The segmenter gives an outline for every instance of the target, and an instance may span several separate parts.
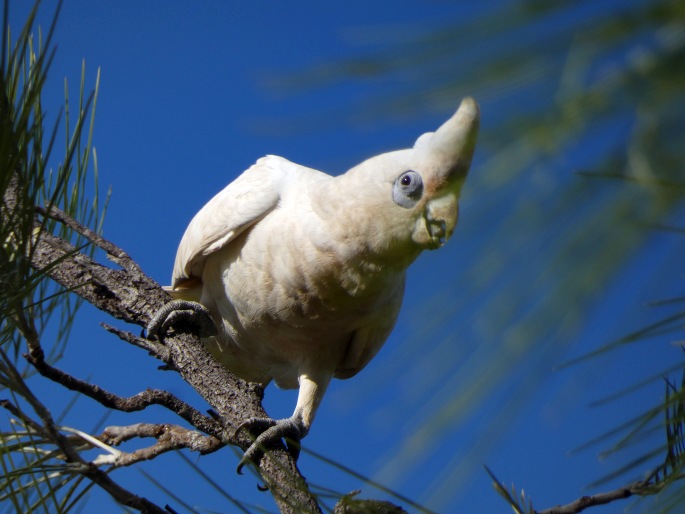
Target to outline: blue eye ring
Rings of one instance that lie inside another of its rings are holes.
[[[407,170],[400,175],[395,181],[393,185],[393,201],[398,205],[404,208],[412,208],[421,199],[423,192],[423,183],[421,175],[417,172],[413,170]]]

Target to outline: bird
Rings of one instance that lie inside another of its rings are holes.
[[[299,389],[293,416],[284,419],[250,418],[241,423],[236,431],[248,430],[255,438],[238,465],[239,474],[248,462],[257,462],[265,448],[284,440],[297,459],[300,440],[307,435],[331,379],[349,379],[361,371],[379,351],[395,325],[403,298],[407,269],[422,251],[442,248],[457,225],[460,194],[474,155],[480,120],[479,104],[471,97],[465,97],[454,114],[435,131],[422,134],[411,148],[388,152],[367,159],[343,174],[331,175],[273,155],[262,157],[210,200],[191,220],[178,247],[169,291],[173,299],[155,315],[147,327],[148,337],[158,337],[182,316],[195,316],[205,345],[221,364],[240,378],[266,386],[273,381],[280,388]]]

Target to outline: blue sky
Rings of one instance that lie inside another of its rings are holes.
[[[631,378],[657,373],[681,356],[662,342],[604,356],[588,364],[552,371],[555,366],[654,318],[644,301],[676,295],[673,270],[682,270],[678,256],[683,244],[666,234],[655,234],[614,280],[589,296],[592,306],[583,312],[581,328],[560,317],[557,331],[537,354],[519,355],[515,344],[518,326],[494,335],[488,316],[499,315],[492,303],[503,293],[522,298],[517,308],[522,318],[546,301],[544,283],[525,291],[526,277],[518,275],[519,260],[546,259],[548,236],[530,231],[530,255],[492,239],[488,220],[506,219],[518,204],[545,195],[545,174],[525,176],[518,187],[498,190],[477,175],[496,159],[500,150],[491,144],[478,149],[462,206],[461,226],[445,249],[422,256],[411,270],[403,314],[385,348],[360,376],[332,384],[304,446],[383,483],[439,512],[508,512],[508,507],[493,491],[482,464],[487,464],[504,481],[524,488],[540,508],[575,499],[589,482],[615,469],[621,459],[598,460],[596,449],[571,455],[569,451],[640,411],[639,406],[658,402],[664,388],[659,382],[622,401],[591,409],[588,403],[631,383]],[[63,99],[63,80],[67,76],[72,98],[78,90],[82,60],[86,62],[87,84],[93,84],[97,68],[102,69],[94,135],[102,187],[113,188],[103,233],[126,251],[159,283],[168,283],[177,244],[190,218],[210,198],[263,154],[275,154],[336,175],[375,153],[409,146],[423,132],[434,129],[451,114],[466,93],[481,100],[484,133],[511,106],[475,91],[456,88],[452,102],[412,115],[370,119],[356,114],[351,106],[374,102],[385,90],[400,91],[407,84],[353,77],[332,85],[289,94],[268,85],[274,79],[378,49],[387,38],[408,36],[458,17],[477,16],[471,3],[406,0],[391,3],[351,1],[336,6],[322,2],[93,2],[66,0],[56,32],[57,55],[52,67],[43,104],[55,115]],[[156,370],[158,362],[106,334],[97,323],[111,319],[85,305],[61,366],[125,396],[147,387],[167,388],[185,400],[201,405],[195,394],[172,374]],[[142,467],[196,507],[228,513],[233,510],[177,457],[169,454]],[[274,510],[269,496],[256,492],[256,479],[234,475],[237,458],[229,448],[214,455],[189,459],[208,472],[234,496]],[[303,452],[300,469],[312,482],[344,492],[359,488],[370,497],[384,496]],[[121,470],[113,475],[129,488],[161,504],[172,502],[135,470]],[[267,391],[267,409],[275,416],[290,415],[296,396],[271,387]],[[484,289],[476,287],[479,264],[495,260],[506,269],[503,280]],[[87,431],[102,413],[83,398],[67,420]],[[175,421],[159,409],[126,416],[114,415],[105,424]],[[119,508],[105,494],[93,490],[86,512],[117,512]],[[575,179],[567,156],[559,158],[566,183]],[[11,5],[13,26],[18,28],[25,6]],[[54,2],[45,2],[39,17],[46,27]],[[51,410],[58,412],[70,397],[52,397]],[[596,512],[621,512],[622,504]],[[502,377],[502,359],[512,361]],[[486,8],[497,9],[504,3],[490,2]],[[304,120],[318,119],[314,128]],[[38,391],[47,386],[37,378]]]

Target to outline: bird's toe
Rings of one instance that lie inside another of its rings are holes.
[[[236,434],[244,430],[248,430],[256,438],[245,452],[237,468],[238,474],[242,474],[243,467],[250,462],[258,462],[264,452],[268,447],[278,443],[284,439],[286,440],[287,448],[295,460],[298,458],[300,449],[299,441],[307,434],[307,430],[300,416],[293,416],[290,418],[276,420],[269,418],[252,418],[242,423],[236,431]]]
[[[199,303],[185,300],[173,300],[162,307],[152,318],[146,327],[147,339],[162,339],[165,332],[173,325],[181,321],[188,322],[197,328],[197,333],[201,338],[210,337],[217,334],[218,330],[214,322],[208,309]]]

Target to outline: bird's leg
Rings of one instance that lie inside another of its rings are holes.
[[[198,302],[183,300],[173,300],[162,307],[152,318],[146,328],[148,338],[156,337],[161,339],[170,326],[180,321],[186,321],[191,323],[198,328],[198,335],[202,338],[210,337],[217,334],[218,330],[209,310]]]
[[[271,418],[251,418],[243,422],[236,430],[236,434],[243,430],[247,430],[256,438],[244,454],[236,471],[241,474],[244,466],[249,462],[257,462],[265,450],[270,446],[286,438],[287,449],[296,461],[300,451],[300,440],[306,436],[313,421],[316,412],[332,375],[319,373],[315,379],[309,374],[302,374],[299,379],[299,389],[297,405],[293,414],[290,418],[275,420]]]

